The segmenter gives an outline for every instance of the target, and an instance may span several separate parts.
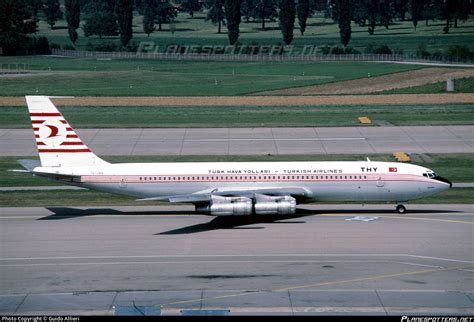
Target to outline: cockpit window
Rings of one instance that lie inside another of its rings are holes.
[[[436,174],[433,172],[429,172],[427,173],[423,173],[423,176],[428,178],[432,178],[436,177]]]

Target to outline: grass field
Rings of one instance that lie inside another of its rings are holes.
[[[395,51],[410,54],[415,53],[420,45],[424,45],[431,52],[444,52],[449,46],[464,44],[474,50],[474,19],[471,18],[464,23],[460,23],[458,28],[451,28],[450,34],[443,34],[444,21],[430,21],[427,26],[422,20],[415,31],[411,21],[397,21],[387,28],[377,27],[374,35],[368,35],[367,28],[352,24],[352,38],[349,46],[363,52],[370,45],[380,46],[388,45]],[[133,24],[134,36],[132,42],[151,41],[160,46],[164,46],[172,44],[193,45],[228,45],[225,25],[223,26],[221,35],[217,33],[217,26],[205,21],[205,13],[198,13],[193,20],[185,13],[180,13],[174,23],[174,32],[170,32],[170,26],[165,24],[162,31],[157,31],[148,36],[142,32],[142,16],[135,16]],[[301,48],[305,46],[340,45],[338,25],[330,19],[325,19],[319,15],[308,19],[307,30],[304,36],[300,35],[297,22],[295,26],[293,46]],[[247,23],[244,17],[240,27],[240,36],[239,41],[244,44],[276,45],[283,42],[278,21],[267,22],[265,31],[261,30],[260,22],[251,20]],[[51,42],[59,44],[70,44],[65,22],[63,20],[58,22],[55,29],[51,30],[46,23],[41,22],[38,34],[47,36]],[[85,38],[81,28],[78,29],[79,37],[77,44],[79,49],[85,49],[87,44],[112,43],[119,44],[118,36],[102,39],[95,37]]]
[[[26,76],[0,77],[0,96],[47,95],[102,96],[198,96],[243,95],[263,91],[320,84],[367,77],[369,73],[373,76],[395,73],[421,68],[420,66],[391,64],[354,62],[347,63],[277,62],[211,62],[142,60],[113,60],[107,61],[92,59],[46,57],[2,57],[1,62],[4,67],[16,64],[28,64],[31,71],[42,72]]]
[[[429,94],[446,93],[446,82],[438,82],[434,83],[420,86],[397,89],[381,92],[381,94]],[[474,93],[474,77],[469,77],[467,78],[457,79],[455,82],[455,92],[460,93]]]
[[[367,156],[373,161],[396,161],[392,155],[286,155],[281,155],[277,156],[271,155],[264,155],[260,156],[104,156],[103,158],[108,161],[113,163],[128,162],[224,162],[228,161],[241,162],[285,161],[356,161],[365,160]],[[474,154],[432,154],[433,163],[415,163],[433,170],[440,175],[449,179],[454,182],[474,182]],[[7,171],[13,169],[23,169],[15,161],[23,157],[0,157],[0,186],[6,187],[11,186],[29,186],[58,185],[58,183],[41,178],[34,177],[29,174]]]
[[[76,128],[109,128],[122,127],[140,128],[163,127],[283,127],[324,126],[359,126],[358,116],[367,116],[373,121],[382,120],[397,125],[419,125],[474,124],[474,107],[469,104],[450,104],[446,105],[407,105],[351,106],[246,106],[222,107],[217,106],[207,107],[61,107],[61,111],[68,121]],[[30,128],[31,125],[26,107],[0,107],[2,118],[0,118],[0,128]]]

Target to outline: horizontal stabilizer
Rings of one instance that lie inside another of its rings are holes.
[[[39,167],[41,166],[41,162],[39,160],[35,160],[24,159],[20,160],[17,160],[17,164],[18,163],[25,169],[29,172],[31,172],[35,169],[33,168]]]

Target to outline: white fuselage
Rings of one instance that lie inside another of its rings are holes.
[[[193,194],[205,192],[245,191],[258,189],[264,194],[267,188],[271,195],[278,195],[275,189],[281,189],[281,195],[289,195],[293,188],[306,191],[303,195],[296,196],[299,202],[320,201],[375,201],[400,202],[429,196],[449,188],[449,184],[432,178],[426,175],[430,170],[419,166],[400,163],[363,161],[359,162],[344,162],[231,162],[209,163],[164,163],[110,164],[103,166],[61,168],[61,173],[78,177],[69,183],[92,189],[132,196],[140,198]],[[36,168],[35,171],[54,173],[54,168]]]

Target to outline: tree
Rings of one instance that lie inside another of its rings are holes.
[[[351,37],[351,30],[352,10],[352,6],[353,0],[335,0],[333,8],[333,16],[338,23],[341,42],[345,48],[350,41]]]
[[[155,10],[153,2],[153,0],[143,0],[142,4],[143,14],[143,29],[145,33],[149,36],[155,29]]]
[[[181,5],[184,11],[188,12],[192,19],[193,17],[194,19],[194,13],[200,11],[202,8],[202,1],[198,0],[181,0]]]
[[[458,20],[460,20],[464,23],[469,17],[470,12],[471,14],[471,5],[470,0],[455,0],[455,4],[454,6],[455,10],[454,15],[454,27],[457,28],[458,26]]]
[[[353,18],[355,22],[362,26],[368,24],[368,31],[370,35],[374,34],[375,28],[378,24],[382,25],[388,28],[392,20],[394,15],[393,4],[393,0],[354,0],[354,5]]]
[[[60,5],[59,0],[46,0],[43,8],[46,18],[47,22],[50,26],[52,30],[57,20],[62,19],[62,12],[60,8]]]
[[[0,0],[0,46],[2,49],[4,54],[15,54],[25,46],[28,41],[28,35],[37,31],[37,21],[33,17],[33,12],[25,0]]]
[[[393,3],[393,7],[394,11],[399,18],[403,21],[405,20],[405,16],[408,10],[409,2],[413,1],[411,0],[394,0]],[[420,3],[424,1],[423,0],[419,0]]]
[[[155,18],[157,22],[159,27],[158,30],[161,31],[162,29],[162,24],[166,23],[170,23],[177,15],[177,8],[168,1],[164,0],[158,0],[158,1],[155,6]]]
[[[234,45],[237,41],[239,37],[239,26],[241,22],[240,0],[225,0],[224,6],[225,8],[225,15],[227,23],[228,35],[230,45]]]
[[[221,26],[223,22],[225,17],[224,10],[224,0],[210,0],[208,4],[209,11],[208,12],[205,20],[210,21],[214,24],[218,24],[218,33],[221,33]]]
[[[277,0],[257,0],[257,2],[255,8],[255,17],[259,19],[261,19],[261,29],[265,31],[265,20],[268,19],[272,19],[278,16],[277,10]]]
[[[413,25],[415,29],[416,30],[418,23],[418,22],[422,17],[423,9],[426,4],[426,0],[410,0],[409,3],[409,10]]]
[[[307,20],[310,14],[310,0],[299,0],[298,4],[297,5],[297,14],[299,25],[299,27],[301,35],[304,35],[305,29],[306,31],[306,26]]]
[[[449,34],[450,26],[451,22],[454,17],[456,10],[456,1],[454,0],[436,0],[438,7],[439,5],[440,11],[440,17],[445,20],[446,20],[445,27],[443,28],[443,32],[447,34],[448,32]]]
[[[115,4],[115,10],[118,24],[121,43],[123,47],[126,47],[133,36],[132,24],[133,14],[133,0],[117,0]]]
[[[68,31],[71,42],[74,44],[76,43],[78,36],[77,31],[75,31],[79,28],[80,22],[80,5],[79,0],[66,0],[64,1],[66,12],[66,19],[68,26]]]
[[[87,38],[92,35],[98,35],[100,39],[104,36],[118,36],[118,26],[116,20],[115,15],[109,13],[105,11],[100,11],[90,15],[86,20],[86,22],[83,26],[84,34]]]
[[[251,17],[255,17],[256,0],[242,0],[241,3],[241,16],[245,17],[246,24],[247,22],[248,24]]]
[[[293,34],[295,19],[295,14],[296,12],[294,0],[280,0],[279,7],[279,22],[285,44],[288,45],[292,42],[293,38]]]

